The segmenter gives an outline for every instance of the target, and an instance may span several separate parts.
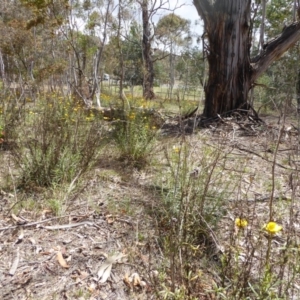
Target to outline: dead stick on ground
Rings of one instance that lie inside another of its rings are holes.
[[[30,223],[21,225],[17,225],[9,226],[1,228],[0,227],[0,231],[2,231],[10,229],[14,229],[20,227],[28,227],[37,225],[48,222],[48,221],[57,220],[55,219],[60,219],[68,217],[70,217],[70,215],[67,215],[63,216],[55,217],[43,220]]]
[[[273,161],[271,161],[265,158],[259,154],[247,149],[241,147],[237,145],[234,145],[234,147],[240,150],[241,151],[242,151],[255,155],[268,162],[273,164]],[[295,169],[289,168],[282,165],[276,162],[275,161],[275,165],[285,169],[293,171],[298,171]]]

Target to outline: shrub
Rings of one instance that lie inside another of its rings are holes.
[[[27,111],[26,120],[22,125],[15,128],[16,142],[18,146],[14,149],[13,154],[14,161],[20,170],[20,186],[25,187],[31,184],[42,186],[49,186],[72,181],[75,177],[83,174],[90,166],[98,152],[99,147],[104,143],[101,123],[96,121],[93,115],[86,116],[80,106],[66,98],[60,97],[53,95],[49,95],[46,97],[38,100],[38,104]]]
[[[128,164],[138,168],[141,168],[146,165],[149,161],[149,156],[153,147],[157,129],[156,125],[152,121],[151,113],[149,111],[142,109],[130,109],[130,111],[124,113],[122,118],[113,122],[113,137],[118,149],[120,152],[120,159]]]

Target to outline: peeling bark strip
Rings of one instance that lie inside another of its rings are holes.
[[[268,67],[271,63],[277,59],[300,39],[300,23],[294,23],[283,30],[282,34],[278,36],[270,42],[265,44],[259,55],[252,59],[250,58],[251,36],[250,24],[251,10],[251,0],[192,0],[200,16],[204,21],[205,32],[208,42],[208,54],[209,72],[208,79],[205,89],[206,100],[205,101],[204,116],[209,117],[214,117],[218,114],[222,114],[241,107],[247,107],[247,99],[248,93],[254,82]]]

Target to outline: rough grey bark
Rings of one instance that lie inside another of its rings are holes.
[[[205,102],[204,115],[208,117],[212,117],[240,108],[247,107],[247,101],[248,93],[255,81],[268,67],[271,63],[277,59],[300,39],[300,23],[294,23],[284,29],[280,35],[264,45],[259,55],[251,59],[250,57],[251,37],[250,23],[251,11],[250,6],[252,0],[192,0],[199,14],[204,21],[205,32],[208,42],[208,58],[209,70],[208,79],[205,89]]]

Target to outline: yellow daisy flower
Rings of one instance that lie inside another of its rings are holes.
[[[240,228],[244,228],[248,225],[248,221],[246,219],[242,218],[236,218],[235,221],[235,225]]]
[[[274,234],[282,230],[282,226],[279,225],[275,222],[270,221],[269,223],[265,224],[263,228],[269,233],[272,234]]]
[[[179,153],[180,151],[180,146],[173,146],[173,150],[175,153]]]

